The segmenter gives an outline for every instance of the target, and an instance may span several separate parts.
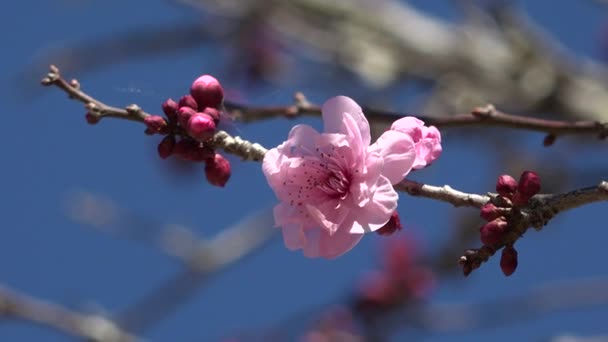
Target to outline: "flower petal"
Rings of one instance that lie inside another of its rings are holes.
[[[347,228],[352,221],[349,222],[345,222],[345,226],[337,230],[335,234],[331,235],[326,231],[322,229],[311,229],[306,231],[307,243],[303,250],[305,256],[310,257],[321,257],[329,259],[332,259],[344,254],[353,248],[362,238],[364,234],[351,234]]]
[[[396,207],[397,209],[398,195],[389,180],[385,177],[381,176],[378,181],[372,200],[367,205],[355,213],[357,213],[356,222],[360,225],[360,229],[355,224],[351,230],[352,233],[356,233],[361,231],[366,232],[374,231],[379,229],[387,223]]]
[[[358,128],[362,140],[361,140],[364,146],[369,146],[371,139],[369,123],[363,114],[361,107],[356,102],[350,98],[345,96],[336,96],[326,101],[322,107],[322,113],[325,133],[341,133],[347,135],[352,132],[348,131],[345,124],[345,116],[350,116]]]
[[[416,148],[413,141],[409,135],[398,131],[389,130],[383,133],[373,145],[367,151],[379,153],[384,159],[384,166],[381,174],[386,177],[393,184],[400,182],[411,170],[416,160]]]

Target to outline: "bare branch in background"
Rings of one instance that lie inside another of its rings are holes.
[[[153,242],[166,254],[181,261],[186,267],[170,278],[119,314],[117,318],[119,324],[135,332],[142,332],[173,312],[196,294],[212,276],[216,275],[241,261],[266,245],[277,232],[271,211],[265,210],[248,217],[223,230],[211,239],[199,239],[192,231],[182,226],[174,225],[166,225],[154,239],[146,238],[146,242]],[[131,231],[159,232],[158,225],[152,226],[149,220],[120,210],[108,200],[87,192],[80,192],[71,196],[68,205],[68,214],[78,222],[113,231],[121,235],[132,235]],[[101,222],[98,218],[105,218]]]
[[[21,320],[37,324],[63,333],[71,336],[97,342],[130,342],[138,340],[135,336],[123,330],[116,324],[107,318],[97,315],[86,314],[73,311],[59,305],[34,298],[9,289],[0,285],[0,314],[5,319]]]

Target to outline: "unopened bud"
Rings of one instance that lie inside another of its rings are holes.
[[[389,220],[384,226],[377,230],[375,231],[380,235],[387,236],[392,234],[402,229],[402,224],[401,226],[399,215],[397,211],[394,211]]]
[[[223,89],[221,85],[218,80],[213,77],[209,75],[203,75],[196,79],[193,83],[191,87],[190,92],[198,104],[198,108],[201,109],[208,107],[214,108],[218,108],[221,104],[223,100]]]
[[[503,238],[506,232],[507,232],[508,224],[504,217],[500,217],[483,225],[480,229],[480,234],[481,242],[485,245],[491,246],[496,244],[500,242]]]
[[[206,162],[205,171],[206,176],[209,183],[216,186],[224,187],[231,175],[231,167],[229,161],[222,156],[218,153],[216,153],[213,159],[211,159]]]
[[[165,119],[160,116],[154,115],[149,115],[144,118],[144,123],[147,127],[147,131],[152,133],[152,134],[161,132],[162,129],[167,126],[167,121],[166,123]]]
[[[198,106],[196,100],[190,95],[184,95],[179,101],[179,107],[187,107],[197,110]]]
[[[540,179],[536,173],[532,171],[524,171],[521,176],[519,181],[518,188],[519,193],[524,197],[528,199],[535,195],[539,192],[541,188]]]
[[[496,185],[496,189],[497,193],[503,196],[510,198],[517,189],[518,185],[517,181],[509,175],[502,175],[498,177]]]
[[[497,218],[502,215],[501,211],[492,203],[487,203],[481,207],[480,213],[480,217],[487,221],[491,221]]]
[[[216,124],[219,122],[220,118],[220,114],[218,110],[214,108],[208,107],[204,109],[203,113],[208,115],[213,119]]]
[[[177,121],[177,112],[179,108],[179,106],[177,102],[176,102],[172,99],[167,99],[162,105],[162,109],[167,118],[168,118],[169,122],[174,123]]]
[[[503,248],[501,257],[500,264],[501,269],[505,276],[509,276],[514,273],[518,265],[518,253],[511,244]]]
[[[184,128],[188,128],[188,122],[192,116],[196,114],[195,110],[189,107],[185,106],[184,107],[180,107],[178,111],[178,121],[180,125]]]
[[[168,135],[162,139],[157,148],[158,153],[161,158],[165,159],[172,155],[176,143],[175,138],[173,135]]]
[[[199,141],[204,141],[212,138],[216,130],[216,126],[214,120],[208,115],[200,113],[194,114],[196,115],[191,116],[188,122],[187,129],[189,135]]]
[[[90,113],[92,112],[87,112],[85,116],[86,122],[92,125],[96,124],[100,121],[100,117],[97,115]]]

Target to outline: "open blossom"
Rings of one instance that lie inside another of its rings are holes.
[[[423,121],[411,116],[404,117],[394,122],[391,127],[391,130],[396,130],[408,134],[414,141],[416,153],[416,159],[413,166],[414,169],[420,169],[430,165],[433,161],[439,157],[442,151],[441,142],[441,136],[439,130],[433,126],[426,127]]]
[[[402,180],[410,171],[416,158],[414,142],[408,134],[394,130],[387,131],[372,145],[369,124],[360,107],[349,97],[339,96],[327,101],[322,108],[324,133],[320,133],[308,125],[297,125],[290,132],[287,141],[267,152],[263,162],[263,171],[280,202],[274,209],[275,223],[281,227],[286,247],[292,250],[302,249],[307,257],[334,258],[347,252],[359,242],[364,233],[374,231],[384,226],[390,219],[397,206],[398,195],[392,185]]]

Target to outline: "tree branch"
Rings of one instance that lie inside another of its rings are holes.
[[[433,125],[440,128],[479,127],[499,127],[540,132],[549,134],[555,137],[565,135],[594,135],[601,139],[608,137],[608,123],[596,121],[573,121],[550,120],[514,115],[498,111],[493,105],[489,104],[484,107],[475,108],[470,114],[461,114],[444,117],[438,117],[414,115],[429,125]],[[224,106],[234,117],[246,123],[278,117],[294,118],[301,115],[316,116],[321,116],[321,107],[310,103],[306,100],[303,94],[298,92],[294,95],[295,104],[286,106],[252,107],[227,101]],[[386,111],[364,107],[364,113],[370,122],[390,126],[394,121],[408,114]]]
[[[561,194],[547,194],[534,196],[526,207],[515,210],[509,222],[511,231],[503,242],[494,246],[485,246],[480,249],[467,250],[459,260],[465,275],[477,268],[499,249],[514,242],[521,237],[530,226],[539,229],[558,213],[594,202],[608,200],[608,184],[604,181],[596,187],[577,190]],[[548,133],[554,139],[557,134],[571,134],[594,133],[605,139],[608,125],[595,122],[568,122],[519,117],[497,112],[493,106],[489,105],[483,108],[475,109],[466,121],[456,117],[439,119],[447,126],[456,126],[470,124],[488,124],[509,127],[536,130]],[[141,122],[148,115],[136,105],[130,105],[124,109],[108,106],[81,91],[76,80],[69,83],[60,77],[58,68],[51,66],[49,74],[42,81],[43,85],[56,85],[71,97],[85,103],[86,107],[101,118],[106,116],[127,119]],[[455,206],[466,206],[478,208],[497,196],[490,193],[486,195],[467,193],[456,190],[447,185],[440,187],[423,184],[408,180],[404,180],[394,187],[413,196],[424,197],[449,203]],[[214,136],[213,143],[227,152],[240,156],[246,160],[262,161],[267,150],[262,146],[231,135],[220,130]],[[310,104],[302,94],[295,94],[295,105],[284,107],[274,107],[251,109],[242,105],[225,103],[227,110],[239,111],[235,113],[242,116],[249,110],[261,117],[266,117],[277,113],[290,117],[303,113],[320,113],[320,109]]]
[[[508,218],[509,226],[509,232],[501,242],[492,246],[484,246],[479,249],[472,249],[465,251],[464,255],[460,257],[459,263],[463,268],[463,273],[467,275],[487,261],[498,250],[508,245],[512,245],[523,236],[526,231],[531,227],[540,230],[554,217],[558,214],[584,205],[602,201],[608,201],[608,181],[603,181],[595,187],[590,187],[559,194],[542,194],[536,195],[532,198],[527,206],[514,211]]]
[[[124,331],[113,322],[104,317],[96,315],[89,315],[73,311],[58,305],[37,299],[17,292],[0,285],[0,313],[4,318],[21,320],[30,322],[51,328],[72,336],[77,337],[96,342],[122,342],[137,341],[136,337]]]

